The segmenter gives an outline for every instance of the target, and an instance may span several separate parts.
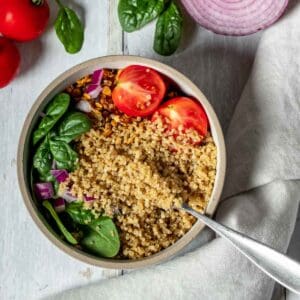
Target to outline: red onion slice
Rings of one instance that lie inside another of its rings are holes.
[[[288,4],[288,0],[245,0],[241,1],[231,0],[181,0],[187,11],[199,24],[208,29],[220,34],[229,35],[247,35],[256,32],[269,26],[279,19],[279,18],[283,13]]]
[[[58,198],[54,200],[54,208],[57,213],[60,213],[64,211],[65,209],[65,202],[63,198]]]
[[[61,183],[63,182],[67,179],[69,175],[67,171],[63,169],[58,169],[60,170],[52,170],[50,171],[51,175],[53,175],[56,179],[59,182],[57,183]]]
[[[90,113],[92,110],[92,108],[89,102],[85,100],[81,100],[76,104],[76,108],[81,111],[86,113]]]
[[[42,200],[49,199],[53,198],[54,192],[52,184],[53,183],[47,182],[44,183],[37,183],[34,185],[34,189],[37,197]]]
[[[62,198],[67,202],[70,203],[78,200],[77,199],[74,195],[72,195],[70,191],[67,190],[63,192],[59,191],[58,195]]]
[[[91,84],[87,87],[86,92],[92,98],[97,98],[101,91],[102,91],[101,82],[104,74],[104,70],[102,69],[98,69],[100,70],[95,70],[92,76],[92,80]]]
[[[90,196],[85,196],[84,199],[85,202],[91,202],[95,200],[95,198]]]

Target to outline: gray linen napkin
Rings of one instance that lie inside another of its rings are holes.
[[[241,98],[236,107],[226,135],[228,158],[227,178],[222,202],[218,209],[217,220],[268,244],[281,251],[286,251],[295,223],[300,196],[300,40],[300,5],[294,5],[283,19],[263,33],[256,56],[252,72]],[[265,300],[271,298],[274,282],[265,275],[221,238],[215,238],[200,248],[196,247],[197,241],[190,247],[189,252],[161,265],[133,272],[121,277],[103,281],[97,284],[64,292],[50,298],[63,300],[74,299],[173,299],[204,299],[223,300],[230,299]],[[206,229],[206,239],[213,237]],[[203,234],[200,234],[198,241],[203,240]]]

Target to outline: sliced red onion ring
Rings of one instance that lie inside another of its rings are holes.
[[[86,92],[87,93],[89,94],[91,98],[95,98],[98,97],[98,96],[102,90],[101,83],[103,77],[104,71],[103,69],[95,70],[92,76],[92,80],[91,84],[87,87]]]
[[[245,0],[241,1],[217,0],[181,0],[187,11],[199,24],[208,29],[220,34],[229,35],[247,35],[256,32],[269,26],[279,19],[279,18],[283,13],[288,4],[288,0]]]
[[[54,200],[54,208],[56,212],[60,213],[64,211],[65,209],[65,200],[62,198],[58,198]]]
[[[81,100],[76,104],[76,108],[81,111],[86,113],[90,113],[92,110],[92,108],[89,102],[85,100]]]
[[[61,183],[65,181],[68,177],[69,176],[68,172],[64,169],[60,169],[62,170],[52,170],[50,171],[51,175],[53,175],[59,183]]]
[[[44,183],[36,183],[34,186],[36,195],[39,199],[43,200],[52,198],[54,194],[54,192],[53,188],[52,183],[46,182]]]

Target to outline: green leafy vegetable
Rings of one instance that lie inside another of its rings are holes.
[[[40,176],[45,177],[49,175],[50,173],[53,158],[49,148],[49,142],[47,136],[42,143],[41,143],[36,152],[33,158],[33,165],[35,169],[39,172]]]
[[[55,22],[55,30],[58,37],[64,46],[66,51],[71,54],[78,53],[81,49],[83,44],[84,38],[84,30],[83,25],[78,17],[74,11],[66,6],[62,5],[61,1],[57,0],[56,1],[60,7],[59,11],[58,16]]]
[[[156,25],[156,29],[154,43],[154,50],[159,54],[167,56],[173,54],[177,49],[180,43],[181,37],[182,36],[183,20],[182,15],[179,9],[174,2],[171,2],[165,11],[159,17]]]
[[[75,223],[81,225],[83,233],[83,237],[80,242],[83,247],[91,252],[104,257],[113,257],[119,252],[120,246],[120,241],[118,232],[116,227],[113,221],[108,217],[103,216],[96,218],[90,211],[83,208],[83,202],[74,202],[66,205],[66,211],[70,216]]]
[[[86,225],[90,223],[91,221],[95,219],[95,218],[91,211],[83,208],[83,203],[79,201],[74,201],[76,202],[69,203],[66,207],[65,211],[70,215],[74,222],[82,225]]]
[[[132,32],[141,28],[148,23],[155,19],[164,10],[165,4],[168,0],[120,0],[118,7],[118,14],[120,23],[124,31],[128,32]]]
[[[55,211],[53,207],[49,201],[43,201],[43,206],[48,210],[52,217],[55,221],[57,225],[61,232],[64,236],[68,242],[74,245],[78,244],[77,240],[73,237],[71,233],[69,232],[61,221],[59,217]]]
[[[59,127],[58,132],[58,136],[54,139],[68,143],[91,129],[91,122],[89,118],[84,114],[79,112],[73,112],[68,115],[62,122]]]
[[[34,131],[33,136],[33,144],[36,145],[39,140],[43,137],[47,135],[53,127],[67,110],[69,106],[70,102],[70,97],[68,94],[64,93],[60,93],[53,99],[46,109],[45,116],[41,121],[37,129]]]
[[[83,238],[80,242],[81,245],[88,250],[98,255],[105,257],[114,257],[119,252],[120,246],[120,241],[119,237],[118,232],[115,225],[112,220],[108,217],[103,216],[99,218],[92,221],[89,225],[84,227],[83,230],[84,233]]]
[[[53,156],[57,164],[58,169],[67,169],[68,171],[72,171],[76,168],[78,159],[78,155],[77,154],[66,142],[54,140],[50,140],[49,143],[51,153]]]

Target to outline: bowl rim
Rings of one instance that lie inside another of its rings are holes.
[[[104,65],[118,61],[134,64],[146,65],[172,78],[176,78],[176,82],[180,82],[180,86],[188,86],[194,95],[198,95],[197,99],[203,106],[215,131],[214,141],[218,144],[217,151],[217,172],[214,184],[214,188],[205,213],[210,216],[213,215],[220,200],[225,178],[226,164],[226,151],[223,133],[218,119],[213,108],[205,96],[195,84],[183,74],[172,67],[158,61],[138,56],[124,55],[110,55],[91,59],[72,67],[54,79],[40,94],[33,104],[24,122],[20,135],[17,154],[17,173],[19,186],[24,203],[31,217],[36,225],[53,244],[65,253],[85,263],[100,267],[114,269],[129,269],[142,268],[163,262],[173,257],[188,244],[202,231],[205,226],[198,220],[187,233],[175,243],[169,247],[155,254],[145,258],[134,260],[122,260],[97,257],[89,253],[78,250],[59,238],[57,234],[47,226],[45,222],[41,217],[37,208],[26,185],[24,170],[24,154],[25,144],[30,126],[39,108],[43,103],[51,91],[68,78],[83,69],[99,64]]]

